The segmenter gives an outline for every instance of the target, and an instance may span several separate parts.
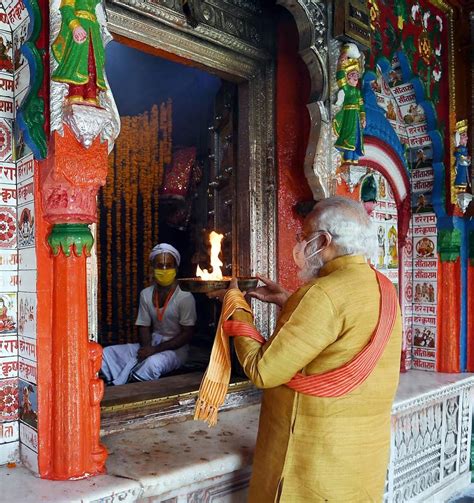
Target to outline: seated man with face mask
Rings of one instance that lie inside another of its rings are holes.
[[[182,259],[177,249],[168,244],[162,243],[155,246],[150,254],[150,263],[153,268],[154,284],[141,291],[138,315],[135,324],[139,329],[139,344],[125,344],[106,347],[103,352],[102,372],[107,383],[118,385],[130,382],[156,380],[163,375],[181,367],[187,359],[189,344],[193,334],[196,321],[196,312],[195,301],[192,294],[180,290],[176,280],[177,269]]]

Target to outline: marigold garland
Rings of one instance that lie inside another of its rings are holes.
[[[99,213],[99,227],[97,247],[99,270],[99,324],[102,344],[133,342],[135,334],[134,324],[138,305],[139,292],[149,283],[149,268],[147,259],[149,251],[158,240],[158,193],[162,183],[165,166],[172,161],[172,101],[159,105],[154,105],[150,111],[139,115],[122,117],[122,128],[121,133],[115,144],[114,152],[109,158],[109,172],[106,186],[102,190],[100,199],[102,207]],[[143,201],[140,211],[139,200]]]

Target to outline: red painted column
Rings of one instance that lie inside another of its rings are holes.
[[[53,431],[51,450],[51,470],[49,478],[62,480],[83,477],[90,474],[95,474],[104,471],[105,452],[99,467],[92,455],[95,444],[92,429],[91,412],[89,407],[91,391],[91,380],[89,364],[88,321],[86,279],[86,256],[84,252],[78,257],[74,252],[67,256],[61,249],[54,258],[54,271],[52,351],[52,415],[55,420],[52,425]]]
[[[51,455],[50,457],[52,433],[51,422],[51,412],[52,392],[51,388],[52,366],[52,306],[53,284],[53,263],[51,255],[51,250],[48,244],[47,239],[51,231],[51,225],[44,217],[44,212],[41,204],[37,204],[35,209],[36,221],[36,247],[37,269],[37,321],[38,387],[38,467],[41,477],[50,472]],[[35,177],[35,201],[40,201],[41,197],[39,177]],[[44,163],[41,163],[34,173],[39,173],[45,169]]]
[[[93,239],[88,224],[96,221],[96,196],[99,186],[105,183],[108,166],[107,144],[97,139],[87,150],[79,143],[65,124],[64,135],[54,134],[52,143],[54,155],[42,166],[40,183],[43,214],[49,225],[40,224],[39,235],[43,241],[38,250],[40,264],[38,278],[38,298],[44,299],[44,305],[38,307],[38,325],[44,345],[39,354],[40,378],[39,383],[39,469],[41,477],[53,480],[65,480],[82,478],[104,472],[107,452],[100,442],[100,403],[103,393],[103,382],[96,376],[101,365],[102,347],[88,340],[86,257],[92,247]]]
[[[437,345],[437,371],[453,373],[460,371],[460,308],[461,292],[460,269],[460,260],[459,256],[456,260],[444,261],[440,259],[438,263],[438,300],[437,304],[438,320]]]
[[[467,295],[468,296],[467,313],[467,372],[474,372],[474,258],[469,259],[468,272]]]
[[[286,11],[282,11],[282,16],[278,30],[278,43],[276,97],[276,146],[278,173],[278,255],[278,279],[285,287],[293,291],[298,285],[297,268],[292,258],[292,249],[295,243],[295,236],[301,229],[302,220],[295,212],[294,207],[297,202],[312,200],[313,198],[304,173],[304,161],[310,127],[309,116],[306,106],[310,88],[309,75],[305,64],[298,55],[299,37],[294,19]]]

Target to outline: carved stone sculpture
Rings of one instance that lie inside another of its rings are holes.
[[[51,223],[91,223],[96,222],[96,195],[99,187],[105,184],[108,166],[107,161],[107,146],[98,139],[94,141],[90,148],[86,150],[82,145],[78,143],[69,127],[64,125],[64,138],[54,132],[53,139],[55,150],[55,159],[44,167],[42,178],[42,191],[45,216]]]

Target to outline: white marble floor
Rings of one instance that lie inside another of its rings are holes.
[[[108,475],[78,481],[54,482],[38,479],[22,466],[14,468],[0,467],[0,503],[110,503],[118,501],[122,503],[154,503],[177,497],[176,502],[189,501],[206,501],[198,495],[206,481],[215,496],[240,490],[239,501],[245,501],[245,493],[258,424],[259,405],[221,413],[217,427],[210,429],[202,422],[188,421],[155,428],[150,426],[109,435],[103,439],[109,451],[107,466]],[[455,385],[463,376],[427,376],[421,372],[402,376],[401,384],[394,408],[403,407],[406,402],[415,396]],[[474,485],[446,501],[436,501],[436,503],[474,503]],[[213,501],[229,501],[216,497]]]
[[[175,494],[185,485],[190,492],[199,490],[203,480],[220,481],[227,487],[230,483],[243,485],[248,478],[246,471],[251,463],[258,423],[259,405],[221,413],[217,427],[210,429],[202,422],[187,421],[158,428],[149,427],[110,435],[103,440],[109,451],[106,475],[78,481],[56,482],[36,478],[24,467],[9,468],[5,467],[0,468],[0,503],[40,503],[44,502],[59,503],[106,503],[113,502],[130,503],[139,501],[156,502]],[[244,472],[231,481],[225,479],[226,475]]]

